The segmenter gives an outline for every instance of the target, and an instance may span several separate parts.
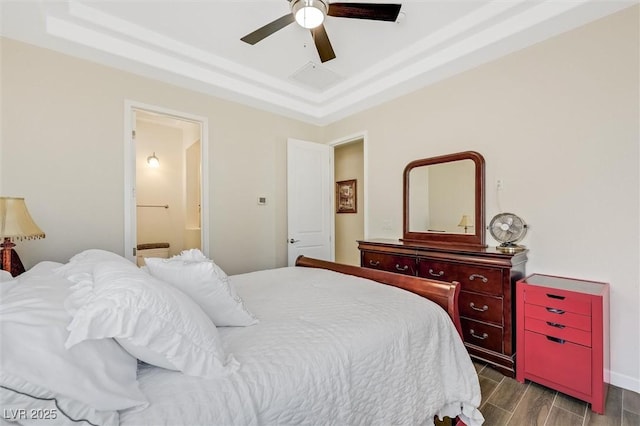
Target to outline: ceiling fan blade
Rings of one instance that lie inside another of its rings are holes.
[[[330,3],[329,5],[327,14],[330,16],[346,18],[351,18],[375,20],[388,21],[396,21],[402,5],[400,4],[388,4],[366,3]]]
[[[324,24],[310,30],[315,43],[320,58],[323,63],[333,59],[336,57],[329,39],[325,29]]]
[[[241,38],[241,40],[249,44],[253,45],[295,21],[294,15],[290,13],[283,16],[248,34]]]

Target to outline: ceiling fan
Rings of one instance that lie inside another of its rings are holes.
[[[322,62],[326,62],[336,57],[325,29],[323,23],[326,16],[385,21],[396,21],[402,4],[358,3],[350,3],[342,2],[330,3],[326,0],[289,0],[291,12],[242,37],[241,40],[249,44],[253,45],[295,21],[299,23],[302,27],[310,29],[313,39]]]

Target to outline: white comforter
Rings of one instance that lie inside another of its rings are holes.
[[[443,310],[431,302],[405,291],[358,278],[324,270],[307,268],[284,268],[233,276],[231,280],[248,309],[260,319],[260,323],[249,327],[219,327],[226,349],[242,364],[239,372],[225,379],[205,380],[154,367],[142,367],[139,372],[140,386],[150,402],[149,408],[136,412],[121,412],[121,425],[253,425],[296,424],[351,425],[432,424],[433,415],[462,416],[468,425],[482,424],[483,417],[477,409],[481,398],[477,375],[469,357],[451,321]]]

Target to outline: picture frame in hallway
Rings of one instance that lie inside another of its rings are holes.
[[[336,213],[357,213],[357,180],[355,179],[340,181],[336,182]]]

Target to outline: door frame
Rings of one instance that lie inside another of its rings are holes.
[[[362,140],[363,146],[363,168],[364,180],[362,184],[364,200],[363,207],[364,239],[369,239],[369,217],[368,212],[369,208],[368,179],[368,135],[367,131],[361,131],[350,135],[341,137],[330,142],[327,144],[334,148],[338,146]],[[333,247],[333,251],[335,254],[335,243],[336,239],[335,232],[335,213],[336,209],[334,196],[332,203],[333,212],[332,219],[332,228],[331,235]],[[334,180],[335,182],[334,170],[331,171]],[[331,165],[335,170],[335,163]]]
[[[124,244],[124,256],[135,263],[135,256],[132,249],[136,247],[137,242],[136,179],[136,150],[135,141],[132,136],[135,125],[133,118],[135,110],[141,110],[182,120],[194,122],[200,124],[201,162],[201,250],[205,255],[209,257],[210,243],[210,229],[209,188],[210,184],[209,163],[208,118],[184,112],[131,100],[125,98],[124,105]]]

